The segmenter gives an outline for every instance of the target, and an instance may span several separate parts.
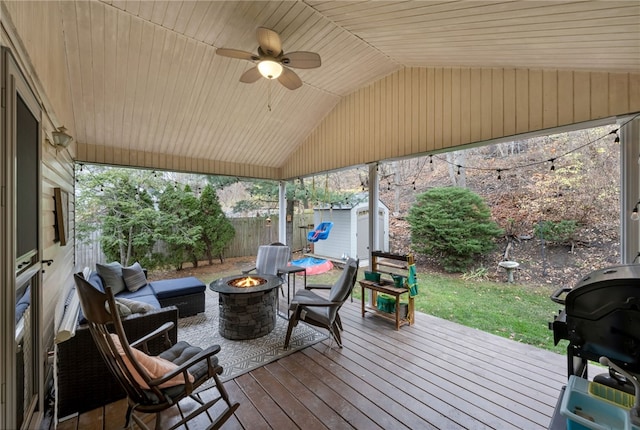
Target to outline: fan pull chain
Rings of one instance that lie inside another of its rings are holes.
[[[272,84],[270,79],[268,82],[268,105],[267,103],[268,112],[270,112],[272,111],[271,104],[271,92]]]

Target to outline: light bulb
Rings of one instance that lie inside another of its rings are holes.
[[[636,206],[633,210],[631,216],[631,220],[633,221],[637,221],[640,219],[640,215],[638,212],[638,207]]]
[[[277,79],[281,74],[283,70],[283,66],[279,63],[275,61],[271,60],[263,60],[257,65],[258,69],[262,76],[268,79]]]

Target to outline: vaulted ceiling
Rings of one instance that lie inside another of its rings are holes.
[[[640,72],[640,1],[412,1],[370,2],[324,1],[60,1],[73,109],[75,140],[79,146],[78,157],[87,161],[99,161],[103,152],[147,154],[152,163],[129,159],[124,164],[173,165],[166,160],[177,157],[278,170],[286,160],[344,97],[394,72],[409,67],[464,67],[550,69],[581,71]],[[261,26],[278,31],[285,51],[317,51],[323,60],[320,69],[296,70],[304,84],[294,92],[264,78],[250,85],[239,82],[240,75],[253,66],[250,62],[216,55],[216,48],[225,47],[257,52],[256,29]],[[110,160],[121,162],[114,154]]]

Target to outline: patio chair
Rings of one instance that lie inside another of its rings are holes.
[[[288,348],[293,328],[297,325],[299,321],[303,321],[311,325],[327,329],[340,348],[342,348],[342,344],[340,332],[342,330],[338,311],[349,296],[356,282],[359,262],[355,259],[350,258],[347,261],[340,277],[333,285],[330,290],[328,298],[322,297],[310,290],[302,290],[296,293],[293,298],[289,309],[291,313],[285,341],[284,348]]]
[[[157,430],[171,430],[179,427],[205,412],[211,424],[208,428],[219,428],[235,411],[240,404],[231,402],[227,393],[218,376],[223,370],[219,364],[216,355],[220,350],[220,345],[214,345],[204,350],[181,340],[171,347],[167,333],[173,326],[172,322],[165,323],[154,331],[133,342],[129,342],[124,331],[115,300],[110,288],[105,288],[106,292],[99,291],[83,278],[82,273],[76,273],[74,277],[83,312],[88,322],[90,331],[97,348],[109,369],[127,393],[128,401],[125,428],[133,424],[132,419],[141,429],[149,429],[142,418],[135,413],[156,413],[155,426]],[[172,415],[181,419],[170,427],[161,422],[161,413],[187,398],[197,403],[189,402],[187,408]],[[147,342],[163,335],[169,348],[155,357],[148,355]],[[206,389],[196,392],[197,388],[213,378],[217,392]],[[216,409],[218,416],[212,416],[208,411],[221,399],[227,405]],[[205,393],[208,400],[203,400]]]
[[[305,290],[312,290],[329,291],[334,286],[330,284],[305,284]],[[342,331],[343,329],[340,318],[339,314],[336,314],[336,321],[338,328]],[[354,286],[357,279],[358,270],[353,273],[354,279]],[[353,287],[349,295],[353,302]],[[359,258],[356,262],[359,266]],[[306,294],[305,292],[299,292],[302,294]]]
[[[257,275],[278,275],[280,268],[286,267],[289,261],[291,253],[289,247],[280,243],[274,243],[269,245],[261,245],[258,249],[255,266],[248,269],[241,270],[243,274],[248,274],[255,271]]]

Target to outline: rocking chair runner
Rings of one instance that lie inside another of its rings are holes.
[[[182,341],[171,346],[167,333],[173,326],[172,322],[166,323],[153,332],[129,344],[117,311],[116,303],[110,288],[106,288],[106,293],[97,290],[79,273],[74,276],[83,312],[88,322],[90,331],[98,349],[108,367],[127,393],[128,405],[125,428],[132,424],[131,419],[141,428],[148,429],[145,421],[134,412],[156,413],[155,429],[170,430],[178,428],[205,411],[211,423],[209,429],[218,429],[235,411],[240,404],[231,402],[227,393],[218,376],[223,370],[215,356],[220,350],[220,345],[215,345],[203,350]],[[170,427],[165,427],[161,421],[161,412],[179,404],[179,402],[188,397],[199,404],[197,408],[182,418]],[[147,356],[146,343],[150,340],[163,335],[169,348],[156,357]],[[215,387],[219,393],[206,402],[201,395],[208,391],[195,392],[196,389],[211,378],[215,380]],[[227,404],[217,417],[211,417],[209,410],[220,400]]]

